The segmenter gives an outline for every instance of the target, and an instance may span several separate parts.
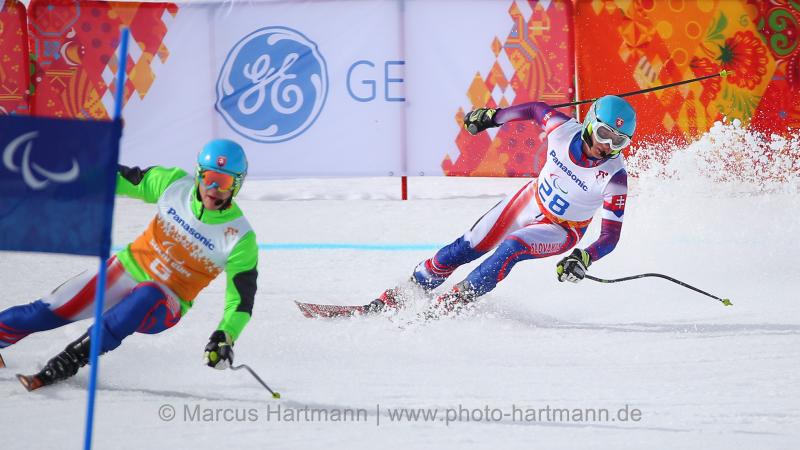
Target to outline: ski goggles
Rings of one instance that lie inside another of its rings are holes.
[[[235,188],[237,177],[227,173],[206,169],[199,169],[197,177],[199,182],[203,184],[206,189],[216,188],[218,190],[222,192],[227,192]]]
[[[610,145],[612,151],[611,154],[616,155],[620,153],[625,147],[629,146],[631,141],[630,137],[615,130],[603,122],[597,121],[593,127],[594,138],[599,142]]]

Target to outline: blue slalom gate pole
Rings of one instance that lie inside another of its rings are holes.
[[[96,286],[94,315],[95,319],[91,334],[90,357],[89,361],[90,369],[87,412],[84,447],[85,450],[90,450],[92,442],[95,399],[98,367],[98,359],[101,346],[101,333],[104,305],[104,293],[106,285],[106,276],[107,270],[106,263],[110,255],[110,239],[108,239],[108,245],[104,246],[100,260]],[[121,31],[120,45],[118,50],[119,60],[118,65],[114,115],[112,120],[116,121],[120,119],[124,96],[124,88],[126,76],[127,51],[130,31],[124,27]],[[108,234],[110,237],[111,217],[108,217]]]

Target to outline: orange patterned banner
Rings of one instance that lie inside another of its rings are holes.
[[[176,16],[179,7],[172,3],[141,3],[65,0],[33,0],[28,9],[30,40],[30,47],[35,59],[34,85],[36,90],[31,107],[34,114],[44,116],[101,119],[109,118],[113,107],[118,60],[117,51],[120,27],[128,27],[131,31],[132,43],[129,47],[127,77],[124,96],[126,102],[134,93],[143,99],[155,79],[151,65],[157,57],[163,64],[170,54],[162,42],[168,29],[161,18],[166,14]]]
[[[574,98],[573,80],[574,68],[572,26],[572,3],[568,0],[557,0],[545,2],[520,0],[510,2],[509,11],[511,30],[502,42],[497,36],[490,45],[497,60],[484,75],[477,73],[466,93],[474,107],[504,107],[538,100],[550,103],[568,102]],[[464,110],[458,109],[455,119],[461,129],[455,141],[460,153],[455,162],[447,156],[442,163],[444,174],[452,176],[492,176],[525,177],[536,176],[544,161],[545,145],[541,139],[542,130],[531,122],[522,121],[474,136],[469,135],[461,126]]]

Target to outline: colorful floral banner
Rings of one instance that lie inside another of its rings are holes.
[[[656,0],[600,1],[579,0],[576,4],[576,30],[579,92],[585,98],[632,91],[726,71],[730,73],[726,78],[717,77],[704,81],[628,97],[639,113],[635,142],[687,141],[707,131],[715,121],[737,119],[757,130],[787,135],[789,127],[800,124],[800,97],[798,93],[798,32],[799,4],[794,0],[702,1],[660,1]]]

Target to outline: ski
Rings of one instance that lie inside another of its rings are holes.
[[[295,303],[306,318],[343,318],[364,315],[369,313],[367,307],[363,305],[359,306],[355,305],[331,305],[307,303],[295,301]]]
[[[17,378],[20,382],[29,392],[37,389],[44,386],[44,382],[36,375],[28,375],[16,374]]]
[[[2,368],[6,367],[4,361],[2,357],[2,355],[0,355],[0,368]]]

